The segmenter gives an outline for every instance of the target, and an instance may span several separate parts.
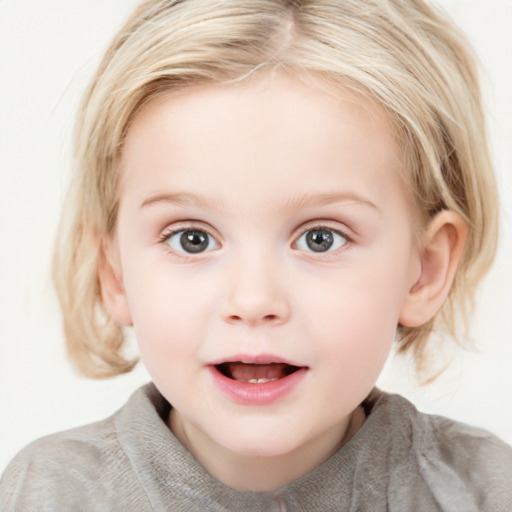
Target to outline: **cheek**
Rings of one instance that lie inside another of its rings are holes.
[[[364,399],[375,384],[389,355],[395,335],[395,325],[376,302],[361,298],[359,302],[352,297],[339,301],[337,308],[333,310],[331,315],[319,312],[316,325],[321,328],[309,334],[316,342],[316,349],[314,353],[313,366],[319,369],[319,378],[324,384],[324,388],[331,391],[325,395],[325,401],[338,404],[341,410],[346,412],[347,407],[353,407]]]
[[[391,305],[389,301],[379,300],[378,294],[367,293],[351,294],[347,291],[347,295],[343,297],[332,297],[334,306],[329,309],[311,305],[312,320],[304,328],[310,338],[317,341],[317,347],[322,347],[320,355],[324,358],[328,355],[338,360],[344,369],[357,376],[360,366],[377,371],[381,366],[387,357],[396,332],[397,318],[396,308]]]
[[[205,327],[204,309],[209,305],[211,310],[211,299],[208,286],[193,276],[181,276],[179,272],[170,272],[167,266],[149,265],[145,268],[141,264],[136,273],[131,273],[132,278],[125,283],[136,336],[143,360],[149,362],[153,359],[171,361],[178,358],[181,353],[188,353],[194,349],[198,336]]]
[[[317,340],[317,346],[322,348],[322,352],[333,355],[356,379],[362,366],[369,372],[378,373],[388,354],[395,335],[399,317],[407,288],[407,282],[403,256],[396,253],[387,257],[359,259],[357,264],[332,273],[322,284],[310,282],[301,290],[297,290],[297,297],[309,297],[300,307],[303,320],[303,328],[309,337]],[[394,261],[403,262],[398,266]]]

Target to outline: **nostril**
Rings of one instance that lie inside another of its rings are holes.
[[[289,311],[288,306],[284,301],[281,303],[267,303],[263,301],[246,301],[244,302],[227,300],[222,306],[220,316],[225,322],[233,324],[245,324],[253,326],[258,324],[267,325],[277,325],[287,320],[289,316]]]
[[[246,318],[242,316],[233,314],[227,317],[228,321],[235,322],[239,322],[244,321],[250,323],[259,323],[260,321],[267,322],[274,322],[279,319],[279,316],[275,314],[271,314],[265,315],[259,318],[255,317],[257,316],[251,317],[249,316]]]

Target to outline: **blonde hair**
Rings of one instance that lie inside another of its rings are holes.
[[[412,351],[418,364],[423,361],[427,340],[434,327],[455,337],[457,310],[465,319],[471,309],[475,288],[493,260],[497,238],[497,193],[485,137],[483,116],[474,58],[463,36],[439,10],[421,0],[214,0],[143,0],[112,42],[87,91],[78,114],[75,138],[75,156],[77,169],[63,213],[54,260],[54,277],[60,300],[69,354],[81,373],[93,377],[107,377],[131,370],[136,361],[125,358],[123,328],[103,309],[97,270],[103,256],[102,237],[114,234],[118,207],[118,162],[129,125],[142,107],[156,96],[199,84],[212,84],[244,79],[253,73],[279,68],[309,82],[350,89],[380,104],[392,122],[403,151],[404,171],[422,219],[426,221],[445,208],[460,213],[469,226],[468,240],[449,298],[436,318],[420,328],[398,328],[402,351]]]

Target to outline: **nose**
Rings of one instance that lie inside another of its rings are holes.
[[[257,261],[253,258],[231,266],[229,278],[229,286],[221,311],[222,319],[228,323],[252,326],[265,325],[279,325],[285,323],[290,317],[290,307],[286,291],[286,285],[283,274],[276,265],[261,257]]]

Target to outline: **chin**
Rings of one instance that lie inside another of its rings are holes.
[[[275,433],[267,431],[251,432],[240,436],[240,432],[218,441],[226,449],[241,456],[248,457],[277,457],[285,455],[293,451],[303,444],[300,441],[290,437],[289,429]]]

